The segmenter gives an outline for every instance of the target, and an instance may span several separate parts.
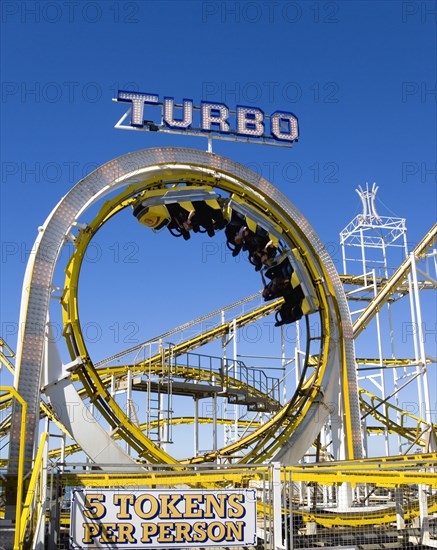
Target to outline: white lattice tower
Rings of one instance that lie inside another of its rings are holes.
[[[357,356],[374,360],[367,363],[357,361],[360,385],[373,388],[373,392],[381,399],[389,401],[401,409],[406,405],[402,392],[408,391],[411,400],[408,405],[417,416],[425,418],[430,422],[430,405],[425,355],[420,344],[420,335],[416,329],[412,329],[410,342],[404,342],[404,326],[417,327],[421,314],[421,307],[418,290],[420,284],[408,274],[408,282],[395,292],[385,307],[376,313],[374,320],[360,338],[357,344]],[[344,281],[347,286],[347,294],[353,319],[359,315],[373,299],[395,270],[409,255],[406,222],[404,218],[393,216],[382,216],[378,214],[375,203],[378,187],[374,182],[370,190],[367,182],[365,188],[359,186],[356,190],[360,198],[363,209],[340,233]],[[401,314],[394,315],[395,302],[408,293],[409,299],[409,306],[403,301],[404,308]],[[387,455],[394,454],[393,440],[384,429],[385,451]],[[407,449],[398,435],[398,453],[411,452],[411,444]],[[399,317],[403,318],[401,333],[399,335]],[[401,414],[398,412],[396,420],[401,424]],[[429,446],[434,447],[434,442],[430,441]],[[413,358],[408,363],[405,358]],[[414,379],[416,384],[410,384]]]

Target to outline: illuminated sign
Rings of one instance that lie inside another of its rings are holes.
[[[73,491],[72,498],[70,532],[70,548],[114,548],[121,544],[124,548],[167,547],[247,546],[256,544],[256,494],[254,490],[218,490],[214,491],[188,490],[160,490],[154,489],[141,491],[84,489]]]
[[[173,97],[164,97],[162,102],[156,94],[119,90],[117,96],[113,101],[131,104],[130,108],[115,126],[116,128],[166,132],[190,135],[203,135],[204,137],[236,141],[253,142],[274,145],[291,146],[299,138],[298,119],[293,113],[284,111],[276,111],[268,116],[259,108],[239,105],[234,112],[223,103],[202,101],[200,106],[194,106],[193,99],[184,99],[182,104],[176,104]],[[161,118],[160,122],[145,119],[145,110],[152,106],[161,108]],[[124,123],[130,114],[130,120],[128,125]]]

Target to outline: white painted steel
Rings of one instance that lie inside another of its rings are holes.
[[[307,221],[286,197],[260,176],[243,166],[217,155],[192,149],[158,148],[130,153],[108,162],[77,183],[58,204],[48,217],[35,242],[34,251],[29,260],[23,287],[20,318],[20,332],[17,347],[16,388],[28,404],[28,422],[26,428],[25,457],[29,465],[32,458],[39,415],[39,400],[41,371],[43,366],[45,343],[45,329],[51,293],[54,269],[66,237],[83,212],[91,205],[108,193],[122,186],[145,180],[158,174],[162,177],[177,177],[177,172],[208,173],[233,182],[242,189],[249,188],[254,192],[274,210],[279,207],[311,245],[316,263],[323,262],[336,296],[344,338],[343,343],[337,339],[337,319],[331,318],[331,336],[330,364],[326,374],[338,380],[341,344],[345,347],[352,433],[355,459],[362,456],[362,448],[352,326],[347,304],[340,279],[325,247]],[[307,427],[301,430],[301,436],[311,443],[323,424],[328,399],[323,397],[313,405],[304,423]],[[10,473],[15,473],[19,446],[20,413],[16,410],[13,416],[10,440]],[[325,393],[332,398],[332,387],[325,375],[323,382]],[[290,454],[290,445],[287,443],[287,454],[294,463],[301,451]],[[58,379],[51,371],[49,365],[48,384]],[[94,436],[90,435],[90,448],[84,448],[92,456]],[[97,424],[92,423],[90,433],[98,432]],[[325,291],[329,295],[328,283],[324,280]]]

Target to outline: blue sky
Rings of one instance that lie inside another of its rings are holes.
[[[113,130],[125,106],[111,102],[118,89],[133,89],[181,99],[220,101],[233,108],[238,104],[252,105],[271,113],[276,110],[293,111],[300,120],[300,141],[291,149],[214,141],[214,152],[251,167],[275,184],[307,217],[339,263],[338,232],[362,209],[354,188],[374,181],[380,186],[378,212],[407,218],[409,242],[416,244],[435,221],[437,212],[436,175],[436,34],[434,2],[285,1],[279,2],[140,2],[12,2],[2,2],[1,246],[1,332],[15,348],[21,286],[27,254],[41,225],[55,204],[86,172],[115,157],[140,148],[174,146],[206,149],[206,139]],[[234,264],[217,244],[216,253],[205,256],[207,241],[200,239],[181,250],[166,234],[153,239],[126,213],[99,237],[95,256],[84,267],[83,310],[89,321],[104,324],[104,335],[93,348],[98,359],[121,348],[109,328],[114,323],[135,323],[141,340],[256,291],[260,284],[247,265]],[[433,302],[426,306],[429,326],[434,328]],[[165,299],[154,291],[164,281],[168,282]],[[191,288],[200,298],[190,298]]]

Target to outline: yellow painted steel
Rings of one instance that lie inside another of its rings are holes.
[[[374,282],[379,289],[388,282],[389,278],[367,276],[364,278],[363,276],[345,275],[339,275],[340,279],[344,285],[366,287],[373,290]],[[421,290],[431,290],[436,288],[433,282],[423,280],[418,282],[418,285]],[[406,281],[399,283],[397,289],[401,289],[403,293],[409,291],[408,285]],[[368,300],[364,297],[358,297],[352,298],[351,295],[350,299],[361,300]]]
[[[81,358],[82,366],[78,368],[77,373],[91,399],[112,427],[118,429],[124,439],[138,452],[139,456],[150,462],[167,463],[177,462],[147,438],[129,419],[112,398],[101,380],[88,355],[80,329],[77,299],[77,292],[80,269],[85,250],[92,237],[111,217],[134,202],[134,195],[157,182],[153,180],[130,186],[117,197],[105,203],[97,216],[85,230],[81,232],[76,240],[76,250],[67,266],[65,290],[61,301],[63,309],[64,325],[64,333],[72,359]],[[243,438],[238,442],[216,452],[193,458],[189,462],[200,462],[213,460],[219,455],[230,456],[251,446],[255,446],[241,461],[261,461],[267,459],[288,438],[291,433],[301,422],[319,391],[317,382],[323,374],[326,367],[329,336],[326,299],[322,291],[317,270],[308,257],[298,234],[293,234],[293,244],[299,249],[301,256],[306,258],[307,266],[313,281],[319,299],[323,331],[320,359],[312,388],[301,395],[297,395],[270,421],[253,433]],[[202,335],[172,348],[172,355],[184,353],[196,346],[206,343],[206,336]],[[240,326],[253,321],[253,314],[240,317]],[[214,338],[223,333],[223,327],[210,331],[208,338]],[[231,192],[235,191],[229,182],[221,183],[220,187]],[[259,204],[259,196],[245,197],[245,201]],[[280,304],[276,303],[266,305],[263,312],[272,311]],[[212,185],[219,186],[216,178],[211,180]],[[342,349],[342,363],[346,361]],[[291,230],[282,219],[287,229],[287,233]],[[154,363],[150,359],[145,364]],[[340,318],[337,310],[336,315]]]
[[[322,486],[338,486],[346,482],[354,486],[363,485],[386,488],[427,486],[432,489],[437,489],[437,477],[434,472],[437,465],[437,453],[410,456],[375,458],[291,467],[282,467],[280,471],[281,481],[286,484],[299,482],[316,484]],[[164,469],[140,473],[110,473],[102,471],[70,472],[61,475],[61,484],[70,487],[120,487],[127,488],[182,486],[194,488],[214,488],[230,486],[249,487],[253,483],[266,483],[269,478],[270,467],[254,465],[236,468],[224,465],[214,470],[207,469],[178,471],[169,465]],[[302,515],[305,522],[312,521],[327,527],[338,525],[351,526],[388,524],[396,521],[396,507],[392,505],[380,507],[376,509],[362,508],[343,511],[332,509],[311,511],[294,508],[292,513]],[[43,434],[20,522],[19,538],[21,537],[29,520],[31,504],[36,491],[41,468],[43,448],[46,442],[47,434]],[[404,518],[408,520],[419,515],[419,502],[404,504]],[[428,498],[428,514],[437,512],[437,494]],[[268,503],[263,503],[259,511],[261,515],[273,513]],[[69,518],[64,516],[62,524],[68,525]],[[22,549],[19,544],[13,549]],[[423,471],[413,471],[419,467]],[[181,418],[180,421],[193,420]]]
[[[359,388],[360,404],[361,411],[370,415],[377,420],[388,429],[390,433],[395,433],[410,441],[422,446],[427,445],[427,440],[421,436],[426,432],[430,430],[437,441],[437,424],[430,425],[424,420],[396,406],[364,389]],[[395,412],[400,419],[400,423],[393,420],[388,416],[390,411]],[[406,425],[407,421],[413,422],[415,427]],[[370,403],[366,401],[365,396],[369,399]]]
[[[148,423],[140,424],[139,427],[143,432],[157,427],[163,424],[169,424],[173,426],[187,424],[192,424],[196,422],[200,424],[213,424],[213,418],[203,417],[199,417],[196,419],[193,417],[173,417],[171,418],[163,419],[159,421],[155,421]],[[238,427],[251,427],[258,428],[262,423],[255,421],[250,421],[238,420]],[[79,444],[74,444],[65,447],[64,451],[66,456],[81,451]],[[60,448],[49,450],[49,458],[55,458],[60,456],[62,451],[63,450]],[[216,423],[220,425],[233,425],[236,421],[232,419],[217,419]],[[114,439],[121,439],[117,432],[114,435]]]
[[[13,375],[15,370],[13,365],[10,359],[15,359],[15,354],[0,335],[0,361]],[[6,354],[5,351],[3,351],[6,350]]]
[[[15,354],[4,340],[3,340],[0,335],[0,361],[13,375],[14,373],[14,367],[10,359],[15,359]],[[5,352],[4,350],[6,350],[6,354]]]
[[[49,404],[48,404],[42,400],[40,402],[40,414],[42,417],[46,416],[64,433],[69,437],[73,438],[67,429],[57,417]],[[0,336],[0,360],[5,364],[12,374],[15,374],[15,368],[8,358],[15,358],[15,354],[9,346],[4,341]],[[0,400],[0,411],[4,410],[10,407],[12,403],[12,397],[8,399]],[[10,427],[10,423],[3,423],[3,425],[0,429],[0,435],[8,431]],[[9,354],[7,357],[1,350],[2,346],[6,348]]]
[[[293,515],[301,516],[305,523],[314,522],[322,526],[330,528],[338,526],[371,526],[391,524],[396,522],[397,515],[395,507],[391,506],[372,510],[367,509],[364,514],[362,510],[344,512],[334,509],[328,509],[325,511],[312,511],[293,509]],[[421,515],[418,501],[403,506],[405,520],[411,520]],[[268,518],[273,516],[273,511],[271,506],[266,502],[257,502],[257,514],[258,518]],[[437,497],[432,497],[428,499],[428,515],[437,513]],[[70,522],[70,516],[66,514],[61,515],[61,525],[65,526],[69,526]],[[286,509],[281,509],[284,516],[290,512]],[[214,483],[210,486],[214,489]],[[259,479],[258,483],[263,482]]]
[[[27,404],[13,387],[0,386],[0,392],[5,392],[0,395],[0,401],[14,398],[19,402],[22,408],[21,414],[22,420],[20,431],[19,461],[17,475],[17,494],[15,519],[16,525],[20,524],[24,477],[24,453],[26,426]],[[15,535],[14,550],[16,550],[18,538],[17,529]]]
[[[346,512],[340,510],[332,509],[313,511],[293,509],[293,515],[300,515],[305,523],[311,522],[315,522],[320,525],[330,528],[338,526],[351,526],[382,525],[390,523],[395,523],[397,518],[397,512],[395,506],[390,506],[372,510],[367,509],[364,514],[362,510],[352,509]],[[420,515],[420,507],[417,501],[403,506],[404,520],[410,520]],[[257,511],[259,517],[268,517],[274,514],[272,508],[268,503],[257,503]],[[428,499],[428,514],[430,515],[437,511],[437,497],[435,496]],[[286,509],[282,509],[282,515],[290,512]]]
[[[224,384],[236,389],[248,390],[249,395],[259,397],[266,397],[265,394],[256,388],[228,375],[222,375],[216,371],[201,368],[177,365],[171,365],[171,374],[177,378],[183,378],[187,377],[192,380],[200,380],[212,382],[212,378],[219,379],[223,379]],[[129,370],[133,375],[146,372],[152,374],[167,374],[166,365],[162,365],[162,359],[161,354],[156,354],[145,360],[135,364],[123,365],[118,365],[103,367],[97,369],[98,374],[102,377],[107,376],[114,376],[118,377],[126,375]],[[206,332],[199,336],[188,340],[171,348],[173,353],[179,355],[192,351],[207,342],[217,339],[223,335],[227,334],[233,323],[234,322],[225,323]],[[265,306],[251,313],[235,318],[236,327],[241,327],[252,322],[260,317],[260,313],[264,315],[271,313],[276,308],[275,304],[270,304],[271,308]]]
[[[428,425],[425,420],[399,408],[389,402],[383,400],[367,390],[359,387],[360,402],[362,411],[368,413],[382,424],[381,431],[385,427],[390,433],[394,433],[401,436],[410,441],[415,441],[418,445],[425,446],[426,440],[417,436],[421,435]],[[220,373],[208,370],[185,367],[177,367],[172,367],[172,374],[176,377],[180,376],[187,379],[194,380],[211,380],[220,376]],[[130,368],[133,372],[137,366],[134,365],[107,367],[98,370],[99,374],[107,376],[112,374],[116,376],[125,375]],[[240,389],[248,391],[251,394],[258,395],[255,389],[242,383],[233,378],[230,383]],[[397,359],[388,359],[384,361],[388,364],[400,364],[409,365],[413,360],[405,359],[401,360]],[[401,414],[402,424],[395,423],[388,415],[389,411]],[[368,364],[379,364],[379,359],[357,359],[357,363],[361,362]],[[155,374],[162,371],[162,365],[156,364],[151,369],[150,373]],[[311,376],[308,381],[303,385],[302,389],[304,390],[311,385],[312,381]],[[309,365],[316,366],[316,358],[310,357]],[[415,427],[407,426],[406,421],[412,421]],[[432,429],[437,435],[437,425],[433,425]],[[372,426],[369,431],[375,432],[378,429]],[[387,412],[385,414],[378,409],[381,407]],[[365,400],[365,396],[370,400],[370,404]]]
[[[359,286],[363,287],[367,285],[373,288],[373,284],[376,282],[377,285],[383,285],[387,280],[387,278],[378,277],[374,278],[368,275],[365,279],[363,276],[347,275],[342,274],[338,276],[344,285],[350,285]]]
[[[380,366],[381,364],[385,366],[396,366],[404,367],[415,366],[419,363],[414,359],[404,358],[398,358],[394,359],[386,358],[381,359],[377,358],[356,358],[357,365],[371,365]],[[426,362],[428,364],[432,364],[431,360],[427,359]]]
[[[422,446],[427,445],[427,440],[421,437],[427,426],[426,421],[381,399],[367,390],[359,388],[360,400],[362,411],[369,413],[372,417],[381,422],[381,427],[367,427],[368,432],[381,433],[387,429],[391,433],[395,433],[408,440]],[[194,380],[207,380],[211,381],[213,377],[217,377],[221,375],[217,372],[207,370],[176,366],[172,368],[172,375]],[[109,383],[111,379],[108,375],[121,376],[125,375],[129,369],[135,371],[136,365],[124,365],[126,366],[107,367],[97,370],[103,381]],[[48,416],[67,436],[71,437],[68,431],[59,421],[45,402],[41,401],[40,406],[42,416]],[[257,390],[231,377],[228,383],[239,389],[248,391],[249,395],[260,395]],[[388,414],[384,414],[377,409],[382,404],[385,411],[390,410],[400,414],[403,423],[399,424],[389,418]],[[416,363],[411,359],[386,359],[382,361],[388,365],[394,364],[407,366]],[[380,359],[357,358],[357,363],[368,364],[380,364]],[[0,411],[11,406],[11,397],[0,400]],[[80,450],[79,445],[66,446],[66,453],[69,454]],[[160,363],[152,366],[150,373],[155,374],[162,371]],[[3,422],[0,433],[6,434],[10,426],[10,422]],[[413,428],[404,424],[409,420],[415,423]],[[316,365],[316,357],[310,357],[310,364]],[[365,401],[364,396],[368,397],[371,401],[370,405]],[[437,425],[433,425],[432,429],[437,435]],[[255,309],[254,316],[258,316],[259,311]],[[185,423],[183,419],[173,423]],[[145,426],[140,426],[141,431],[145,431]],[[57,455],[56,450],[52,452],[53,456]],[[202,422],[207,423],[206,418]],[[108,376],[105,381],[104,376]]]
[[[326,365],[326,350],[330,335],[326,316],[327,306],[326,299],[315,276],[316,270],[310,261],[308,266],[320,301],[322,324],[321,355],[308,358],[308,364],[316,368],[301,386],[297,395],[280,411],[254,432],[237,442],[215,452],[178,462],[148,439],[144,434],[145,425],[137,426],[130,421],[108,393],[107,384],[110,374],[121,378],[129,370],[133,373],[150,369],[151,373],[162,371],[168,358],[165,352],[135,365],[128,365],[96,369],[91,362],[81,334],[77,298],[78,281],[82,260],[90,240],[103,224],[132,203],[141,187],[159,183],[154,179],[128,188],[116,198],[106,202],[97,217],[79,236],[76,242],[76,250],[67,267],[65,290],[61,301],[64,319],[64,332],[72,359],[80,356],[83,362],[72,377],[81,381],[92,402],[101,406],[104,416],[117,431],[115,438],[123,437],[148,462],[163,463],[176,468],[173,472],[138,474],[115,474],[90,472],[63,475],[65,485],[105,487],[110,486],[138,486],[187,484],[191,486],[215,486],[225,483],[240,484],[265,479],[266,467],[253,467],[243,473],[230,470],[201,472],[181,471],[180,465],[192,463],[196,464],[222,457],[230,457],[250,448],[240,463],[258,462],[268,459],[302,421],[319,390],[318,383]],[[397,487],[423,484],[437,490],[437,477],[434,471],[414,472],[410,468],[437,468],[437,454],[376,458],[327,463],[301,468],[286,468],[282,470],[283,481],[287,481],[290,474],[294,482],[314,482],[321,485],[360,484],[372,484],[383,487]],[[422,435],[428,424],[423,420],[381,399],[364,389],[359,389],[362,412],[370,414],[392,433],[396,433],[408,440],[425,445]],[[315,521],[323,526],[346,525],[363,525],[394,522],[397,517],[393,508],[354,515],[338,513],[327,515],[302,511],[305,521]],[[390,279],[378,281],[381,285],[380,291],[353,325],[355,338],[359,335],[379,309],[402,284],[412,266],[409,257]],[[23,509],[17,504],[16,530],[14,550],[21,549],[30,515],[31,502],[37,487],[47,435],[43,434]],[[186,353],[229,332],[232,323],[227,323],[171,348],[174,355]],[[210,380],[219,374],[211,371],[180,366],[171,366],[173,375],[200,380]],[[237,326],[243,326],[278,309],[282,302],[281,298],[237,319]],[[0,411],[9,407],[13,396],[21,403],[25,419],[26,404],[12,388],[0,388],[7,393],[0,395]],[[434,243],[437,233],[437,223],[415,249],[414,254],[419,257]],[[15,355],[0,337],[0,360],[13,374],[14,368],[10,359]],[[417,363],[410,359],[386,359],[383,364],[389,366],[411,366]],[[41,402],[41,413],[48,416],[71,437],[46,403]],[[251,391],[259,397],[261,392],[229,377],[226,382],[237,388]],[[25,422],[22,422],[19,480],[23,472]],[[405,511],[405,519],[418,516],[418,505],[407,505]],[[380,359],[358,358],[357,364],[380,365]],[[194,422],[190,416],[173,419],[173,424]],[[437,498],[431,498],[429,508],[430,513],[437,512]],[[400,413],[401,423],[391,421],[389,411]],[[17,503],[22,503],[22,480],[17,489]],[[245,201],[260,206],[256,197],[245,197]],[[65,448],[67,453],[79,450],[77,444]],[[349,401],[346,383],[344,385],[346,411]],[[51,457],[60,455],[60,449],[50,451]],[[346,377],[343,349],[342,364],[343,376]],[[210,423],[213,419],[197,419],[201,423]],[[346,431],[351,430],[350,422],[346,418]],[[406,425],[406,421],[415,422],[415,428]],[[219,419],[217,423],[232,423],[226,419]],[[430,427],[437,436],[437,424]],[[344,277],[345,284],[356,284]],[[353,457],[351,442],[348,454]],[[7,350],[8,356],[1,351],[4,346]],[[306,256],[301,242],[301,254]],[[293,235],[298,242],[300,237]]]
[[[164,365],[156,363],[150,365],[150,372],[147,368],[147,372],[151,374],[167,374],[168,370],[175,378],[188,378],[192,380],[213,382],[214,379],[220,378],[220,373],[216,371],[202,368],[174,365],[168,368]],[[125,375],[129,371],[134,374],[136,372],[145,372],[145,366],[149,367],[148,360],[141,362],[141,367],[138,371],[140,363],[122,366],[106,367],[97,369],[100,376],[115,375]],[[250,396],[266,397],[264,393],[252,386],[243,382],[239,379],[226,375],[222,376],[224,385],[237,389],[247,390]],[[226,324],[225,330],[228,330],[228,324]]]
[[[437,453],[422,453],[421,454],[375,457],[351,460],[332,461],[315,464],[308,464],[300,469],[310,468],[315,471],[319,469],[325,470],[330,468],[339,470],[350,469],[370,470],[374,469],[381,470],[386,469],[397,470],[400,468],[411,470],[421,468],[437,468]]]
[[[40,402],[40,417],[47,417],[66,435],[72,439],[71,434],[61,421],[57,418],[50,405],[42,400]],[[0,436],[2,436],[9,432],[11,421],[11,417],[3,419],[5,420],[0,424]],[[12,397],[1,401],[0,404],[0,411],[6,410],[12,406]]]
[[[354,322],[353,327],[355,337],[359,335],[366,327],[370,321],[379,310],[389,299],[400,285],[404,281],[411,269],[411,257],[409,256],[388,280],[384,286],[379,291],[366,308]],[[414,249],[412,254],[416,257],[422,256],[433,244],[437,237],[437,222]]]
[[[21,509],[21,500],[17,500],[17,515],[15,537],[14,546],[14,550],[23,550],[25,538],[28,530],[28,525],[31,518],[32,506],[32,502],[36,494],[37,494],[38,484],[42,486],[42,476],[41,472],[43,459],[43,455],[48,437],[48,432],[43,432],[37,454],[33,465],[32,472],[23,507]],[[42,512],[43,502],[40,500],[35,508],[36,518]]]
[[[369,510],[358,512],[351,512],[345,513],[330,510],[323,513],[315,513],[299,511],[293,512],[302,516],[304,522],[314,521],[318,524],[330,528],[338,526],[361,526],[394,524],[397,518],[396,507],[390,507],[377,510]],[[404,505],[403,509],[404,515],[404,520],[408,521],[420,515],[419,502]],[[428,514],[431,515],[437,512],[437,503],[435,498],[431,498],[428,503]]]
[[[183,485],[194,487],[199,484],[204,486],[211,484],[220,486],[226,483],[243,484],[250,480],[255,481],[264,480],[268,469],[265,465],[241,470],[227,468],[212,470],[148,472],[144,474],[92,472],[76,473],[67,473],[62,476],[63,483],[68,486],[113,487]],[[434,472],[420,472],[403,469],[381,470],[377,468],[371,468],[353,467],[343,470],[341,465],[337,463],[336,467],[287,467],[281,469],[281,481],[286,482],[291,479],[295,482],[313,482],[323,485],[340,485],[347,482],[354,486],[360,484],[372,484],[382,487],[398,487],[406,485],[426,485],[437,490],[437,477]]]

